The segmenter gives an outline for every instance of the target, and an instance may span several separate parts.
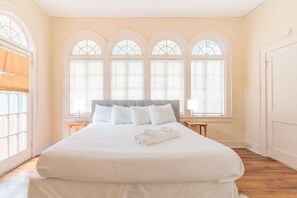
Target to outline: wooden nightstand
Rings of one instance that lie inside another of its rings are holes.
[[[187,127],[197,132],[197,128],[199,128],[199,131],[198,131],[201,136],[202,134],[202,130],[203,128],[204,136],[207,137],[207,126],[208,124],[204,122],[199,122],[185,121],[184,123],[186,127]]]
[[[82,121],[84,122],[72,122],[66,123],[68,130],[67,129],[68,135],[69,137],[71,134],[71,129],[74,129],[74,132],[76,132],[85,127],[89,124],[88,123],[87,121]]]

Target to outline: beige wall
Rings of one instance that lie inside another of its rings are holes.
[[[282,32],[287,28],[292,28],[293,32],[291,33],[297,33],[297,0],[266,0],[266,2],[246,17],[244,19],[244,38],[245,70],[244,68],[245,78],[244,84],[245,92],[245,121],[246,141],[252,146],[259,147],[260,133],[260,65],[259,61],[260,57],[260,50],[270,44],[284,37]]]
[[[196,36],[205,32],[212,32],[217,33],[223,37],[229,42],[232,49],[232,67],[233,89],[233,120],[228,123],[210,123],[209,128],[209,136],[218,140],[233,141],[244,141],[244,109],[243,72],[243,19],[239,18],[219,19],[147,19],[111,19],[107,18],[99,19],[83,19],[61,18],[56,18],[52,20],[52,48],[53,74],[52,78],[53,86],[52,98],[53,106],[52,110],[53,116],[53,129],[52,138],[53,142],[60,140],[65,134],[62,129],[63,125],[62,120],[62,74],[63,67],[62,58],[64,45],[69,36],[76,32],[84,30],[89,30],[94,31],[101,35],[106,41],[110,40],[112,36],[121,31],[128,30],[137,32],[144,36],[147,41],[162,31],[175,31],[181,34],[188,40]]]
[[[51,33],[50,31],[51,19],[37,6],[35,2],[31,0],[0,0],[0,10],[4,10],[8,11],[12,13],[22,20],[23,22],[28,28],[31,34],[33,41],[36,46],[36,53],[34,54],[36,58],[36,64],[38,72],[37,76],[38,80],[37,93],[37,101],[33,101],[35,102],[37,111],[34,115],[36,126],[35,130],[36,134],[34,152],[38,153],[42,151],[51,144],[51,139],[51,74],[51,61],[50,57],[51,41]]]

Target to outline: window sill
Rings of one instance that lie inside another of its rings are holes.
[[[64,122],[68,122],[79,121],[77,120],[82,121],[90,121],[91,119],[91,115],[79,115],[81,116],[75,115],[65,115],[61,116],[61,118]]]
[[[187,120],[196,121],[201,121],[209,123],[229,123],[233,121],[233,116],[181,116],[180,118],[181,122],[183,122]]]

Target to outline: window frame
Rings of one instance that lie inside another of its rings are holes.
[[[187,88],[186,87],[186,77],[185,79],[187,66],[186,63],[186,53],[184,48],[183,47],[186,42],[182,40],[180,35],[172,34],[172,32],[168,32],[167,34],[166,32],[162,34],[163,36],[157,39],[153,42],[153,44],[150,49],[150,57],[148,61],[148,62],[150,69],[148,75],[150,80],[149,83],[149,99],[151,99],[151,90],[152,92],[151,81],[152,61],[164,61],[169,60],[167,61],[174,60],[181,61],[182,63],[182,81],[183,97],[182,97],[184,102],[182,111],[180,112],[182,116],[186,115],[186,100],[187,102],[186,92]],[[153,51],[156,46],[159,42],[166,41],[164,40],[175,42],[176,44],[179,48],[182,54],[178,55],[173,55],[169,54],[167,55],[163,55],[153,54]]]
[[[26,133],[26,142],[30,141],[31,138],[29,133],[31,129],[30,122],[30,112],[28,111],[31,111],[29,98],[30,94],[29,93],[19,92],[10,91],[0,90],[0,94],[5,95],[6,95],[7,99],[7,105],[8,103],[7,109],[7,113],[3,114],[0,114],[0,117],[6,117],[6,125],[7,133],[5,136],[1,137],[0,136],[0,140],[5,139],[7,139],[8,148],[7,149],[7,157],[1,160],[0,158],[0,161],[3,161],[18,154],[27,149],[30,149],[30,145],[26,144],[26,148],[20,150],[20,144],[19,140],[20,138],[20,134],[25,133]],[[10,140],[8,139],[13,136],[17,136],[17,149],[16,153],[12,154],[10,154],[10,149],[9,144]],[[13,95],[17,96],[17,111],[15,112],[10,112],[10,99],[11,95]],[[10,134],[10,116],[16,116],[17,120],[17,129],[14,133]],[[20,96],[25,96],[26,100],[26,108],[24,111],[20,111],[19,106],[20,102],[19,104]],[[25,115],[26,119],[26,129],[21,131],[20,126],[20,119],[21,115]]]
[[[23,32],[26,39],[27,46],[21,44],[3,36],[0,36],[0,46],[7,48],[19,53],[27,56],[30,58],[29,75],[29,93],[19,92],[12,91],[11,93],[24,94],[27,98],[27,138],[28,146],[26,150],[19,153],[28,156],[21,157],[18,152],[11,160],[17,162],[17,160],[25,159],[29,159],[35,156],[40,153],[40,149],[38,147],[35,143],[38,139],[38,135],[37,131],[38,127],[38,122],[34,122],[34,120],[37,120],[38,110],[38,103],[33,103],[33,101],[38,101],[38,83],[37,85],[38,77],[38,71],[37,67],[38,57],[36,42],[31,29],[21,20],[21,16],[18,16],[9,10],[1,10],[0,15],[5,15],[10,18],[16,22]],[[10,160],[6,161],[6,160],[2,162],[7,165],[7,167],[11,166]]]
[[[111,47],[109,59],[109,79],[110,77],[109,84],[109,94],[110,92],[109,98],[112,99],[112,67],[113,61],[115,61],[120,60],[118,61],[137,60],[142,61],[143,69],[143,76],[142,74],[143,80],[143,99],[145,99],[146,93],[146,84],[145,82],[146,78],[145,59],[143,47],[137,40],[139,39],[132,39],[129,37],[120,37],[123,38],[115,42],[115,44]],[[122,54],[117,54],[119,55],[113,54],[113,50],[119,42],[126,41],[130,41],[128,40],[135,42],[136,46],[137,44],[141,51],[141,54],[136,55]],[[126,88],[127,90],[127,87]]]
[[[210,115],[204,114],[196,115],[192,115],[193,117],[204,118],[206,119],[211,118],[216,118],[221,119],[219,118],[227,119],[232,118],[232,96],[231,98],[232,92],[232,73],[231,67],[232,69],[231,60],[231,50],[229,46],[229,43],[223,38],[217,35],[214,36],[211,34],[207,35],[205,35],[201,37],[197,37],[191,41],[191,44],[189,48],[189,64],[190,76],[191,76],[192,76],[191,72],[192,68],[192,61],[199,60],[222,60],[224,65],[224,84],[225,82],[224,91],[224,111],[223,115]],[[217,44],[221,51],[221,55],[194,55],[193,56],[192,51],[197,44],[201,41],[205,41],[203,40],[209,40]],[[188,82],[189,94],[188,100],[189,99],[191,99],[191,77],[190,77]],[[190,115],[190,111],[188,111],[188,115]]]
[[[25,53],[31,52],[29,53],[31,53],[36,50],[35,48],[37,47],[33,46],[33,40],[29,31],[26,26],[19,18],[8,12],[4,11],[0,11],[0,15],[10,18],[10,20],[15,22],[17,27],[22,31],[22,35],[23,33],[25,39],[26,45],[24,45],[11,39],[4,36],[0,35],[0,40],[2,40],[18,48],[18,50],[25,51]],[[11,27],[10,27],[10,28],[14,29]]]
[[[95,41],[91,39],[82,39],[73,45],[71,53],[69,56],[69,69],[72,70],[70,69],[71,65],[71,61],[76,60],[82,61],[85,60],[85,61],[94,60],[100,61],[102,64],[102,74],[103,72],[103,52],[99,44]],[[100,54],[93,55],[87,54],[89,55],[83,55],[73,54],[74,47],[75,48],[78,44],[78,43],[85,40],[88,41],[92,41],[96,43],[100,49]],[[71,92],[71,88],[69,86],[69,115],[73,116],[78,115],[77,113],[71,113],[71,104],[70,100],[71,100],[70,96]],[[104,82],[103,77],[104,79],[104,73],[102,77],[103,89],[102,87],[103,94],[104,96]],[[83,113],[78,113],[81,115],[89,115],[92,113],[85,112],[81,112]],[[69,82],[71,79],[70,74],[69,76]]]
[[[71,115],[70,112],[70,64],[71,60],[98,60],[102,61],[103,69],[103,97],[105,97],[106,90],[105,89],[105,78],[104,76],[106,72],[105,69],[104,65],[106,64],[106,45],[105,41],[101,36],[94,32],[90,31],[79,31],[70,36],[66,42],[66,43],[64,47],[63,58],[63,67],[62,80],[63,84],[62,103],[62,118],[68,118],[70,117],[75,118],[80,117],[85,118],[90,116],[90,114],[88,113],[80,115]],[[72,55],[72,52],[77,43],[84,40],[91,40],[97,43],[97,44],[101,49],[101,55]]]

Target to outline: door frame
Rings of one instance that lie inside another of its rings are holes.
[[[27,124],[28,122],[27,131],[27,140],[28,144],[26,150],[29,149],[28,153],[25,151],[22,151],[2,161],[7,168],[8,166],[8,168],[4,170],[0,169],[0,175],[2,175],[16,167],[35,156],[34,152],[33,141],[35,141],[34,135],[36,130],[35,125],[38,123],[33,122],[36,109],[36,108],[33,102],[34,100],[37,96],[33,95],[35,94],[34,90],[36,90],[35,85],[34,85],[36,81],[37,77],[37,73],[35,68],[34,65],[34,53],[30,51],[20,47],[4,39],[0,38],[0,46],[2,46],[27,56],[30,58],[29,73],[29,92],[27,95]],[[28,157],[23,157],[19,155],[23,153]],[[11,162],[6,161],[10,158]]]
[[[30,78],[29,81],[30,92],[28,95],[28,110],[28,127],[30,127],[30,132],[31,140],[28,145],[31,149],[29,159],[38,155],[42,151],[38,143],[38,135],[37,131],[38,127],[38,63],[38,50],[35,37],[31,28],[26,25],[17,14],[19,14],[18,10],[13,8],[11,9],[0,9],[0,14],[7,15],[19,23],[19,24],[23,29],[25,33],[29,43],[29,49],[26,49],[19,45],[6,38],[0,37],[0,44],[5,47],[19,52],[30,56],[31,60],[30,62],[29,73]],[[8,168],[6,172],[20,165],[22,162],[18,164],[16,162],[15,165]],[[4,172],[0,173],[0,175],[6,173]],[[9,5],[11,4],[6,4]]]
[[[269,63],[268,56],[269,53],[271,52],[290,45],[295,44],[297,43],[297,34],[295,34],[283,38],[265,47],[260,50],[260,138],[259,153],[264,156],[268,156],[268,120],[267,115],[268,117],[267,108],[267,67]]]

